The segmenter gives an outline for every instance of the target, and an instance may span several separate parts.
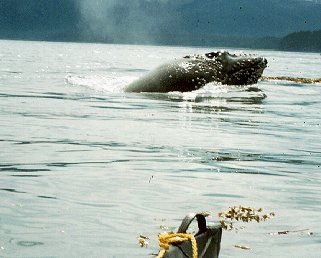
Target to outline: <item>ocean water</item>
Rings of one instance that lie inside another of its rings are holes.
[[[147,257],[158,251],[157,234],[162,231],[161,224],[172,230],[179,226],[181,219],[190,212],[207,211],[211,213],[210,222],[217,222],[217,213],[235,205],[251,206],[275,212],[276,216],[267,222],[247,224],[245,230],[223,232],[220,257],[321,257],[321,85],[297,83],[285,81],[260,81],[255,85],[242,87],[208,84],[202,89],[190,93],[146,94],[123,93],[124,86],[166,60],[184,55],[219,50],[214,48],[172,47],[8,41],[0,41],[0,257]],[[321,77],[321,56],[317,53],[306,53],[229,49],[230,52],[252,53],[266,57],[269,63],[264,76]],[[148,248],[139,248],[137,237],[141,234],[151,237]],[[251,250],[236,249],[234,245],[250,246]],[[284,231],[292,231],[287,234],[276,234]]]

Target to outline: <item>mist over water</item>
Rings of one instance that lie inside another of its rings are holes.
[[[157,43],[163,32],[162,30],[175,30],[175,25],[179,20],[179,14],[173,15],[174,8],[182,4],[190,1],[186,0],[176,1],[173,4],[166,0],[135,0],[131,1],[121,0],[115,1],[83,0],[79,3],[82,19],[82,33],[84,33],[84,37],[91,35],[95,35],[99,39],[105,40],[109,42],[143,42],[153,44]],[[86,35],[87,31],[90,34]]]

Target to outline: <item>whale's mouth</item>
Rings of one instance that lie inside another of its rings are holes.
[[[232,85],[242,85],[255,84],[262,75],[263,72],[267,65],[267,61],[265,58],[257,57],[255,58],[252,57],[248,58],[243,58],[233,64],[228,76],[227,81],[226,83]]]
[[[205,53],[206,58],[211,59],[220,64],[220,66],[222,69],[222,83],[230,85],[242,85],[255,84],[262,75],[263,72],[267,65],[267,60],[262,57],[257,57],[252,55],[242,54],[239,55],[235,54],[231,54],[226,51],[221,51],[217,52]]]

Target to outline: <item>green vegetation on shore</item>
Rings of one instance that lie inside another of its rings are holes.
[[[317,30],[319,31],[304,31],[292,33],[280,39],[279,45],[279,49],[281,50],[290,51],[304,51],[317,52],[321,52],[321,30]]]

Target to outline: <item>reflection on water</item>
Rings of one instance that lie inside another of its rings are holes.
[[[317,85],[270,81],[261,81],[257,85],[238,87],[210,84],[196,91],[185,93],[171,92],[167,94],[130,94],[122,92],[125,84],[168,59],[188,54],[209,52],[213,49],[59,43],[0,41],[0,47],[8,49],[2,57],[0,96],[0,193],[0,257],[146,257],[158,249],[156,238],[162,223],[174,230],[186,213],[209,210],[213,215],[212,221],[216,220],[215,213],[239,204],[260,207],[276,213],[276,218],[262,225],[248,225],[243,233],[223,232],[221,257],[238,257],[243,254],[249,257],[315,257],[320,252],[321,226],[319,215],[321,211],[320,185],[321,145],[319,139],[320,131],[321,87]],[[281,71],[286,76],[295,76],[300,72],[311,78],[319,76],[320,66],[319,57],[315,54],[287,53],[267,51],[258,53],[268,58],[270,66],[266,71],[267,75],[278,75]],[[308,228],[313,235],[274,235],[269,233],[287,230],[299,230]],[[151,245],[146,249],[140,249],[137,243],[137,236],[142,233],[151,237]],[[232,246],[236,244],[247,245],[253,249],[246,253]],[[288,66],[290,57],[303,64],[297,67]],[[152,52],[159,53],[157,57],[145,55]]]
[[[186,112],[197,112],[208,113],[229,112],[241,111],[254,112],[263,112],[261,105],[266,96],[262,90],[256,87],[250,86],[240,87],[212,85],[206,85],[206,90],[202,89],[192,92],[188,92],[182,93],[178,92],[162,93],[145,93],[139,94],[151,99],[161,101],[169,101],[174,103],[177,102],[180,109],[186,109]]]

